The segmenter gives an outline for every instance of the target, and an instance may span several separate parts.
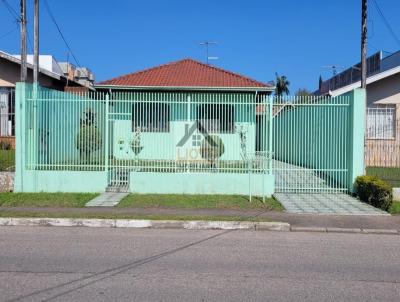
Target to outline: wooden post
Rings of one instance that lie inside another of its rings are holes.
[[[34,58],[33,63],[34,67],[33,78],[33,83],[38,85],[39,81],[39,0],[34,0]]]
[[[26,82],[27,76],[27,48],[26,39],[27,41],[26,32],[26,0],[21,0],[20,3],[20,8],[21,18],[20,23],[21,23],[20,27],[21,39],[21,82]]]
[[[367,74],[367,68],[366,59],[367,51],[366,47],[367,35],[367,0],[362,0],[362,19],[361,40],[361,88],[366,88]]]

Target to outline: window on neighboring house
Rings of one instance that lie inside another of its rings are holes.
[[[15,102],[15,98],[14,96],[15,92],[13,88],[0,88],[0,136],[15,136],[15,110],[14,106]]]
[[[379,106],[375,107],[367,107],[367,139],[395,139],[395,124],[396,118],[395,113],[396,115],[395,109],[396,110],[394,106]]]
[[[162,103],[134,103],[132,109],[132,131],[135,132],[139,128],[143,132],[169,132],[170,113],[170,109],[168,104]]]
[[[203,104],[197,106],[197,121],[199,125],[199,129],[203,128],[207,133],[234,133],[234,106],[225,104]]]

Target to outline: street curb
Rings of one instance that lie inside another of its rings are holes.
[[[310,232],[343,233],[347,233],[368,234],[385,234],[396,235],[400,234],[400,231],[395,229],[372,229],[352,228],[348,228],[326,227],[328,228],[322,227],[310,227],[292,226],[291,229],[292,232]]]
[[[162,229],[176,229],[199,230],[240,230],[263,231],[298,232],[333,233],[345,233],[395,235],[400,235],[400,230],[394,229],[373,229],[351,228],[321,227],[312,227],[292,226],[288,223],[280,222],[261,222],[239,221],[204,221],[198,220],[194,221],[166,220],[123,219],[88,219],[66,218],[0,218],[0,226],[41,226],[76,227],[96,227],[119,228],[139,228]]]
[[[293,226],[292,228],[291,226],[291,231],[294,232],[326,232],[326,228],[322,227],[297,227]]]
[[[259,222],[237,221],[190,221],[168,220],[151,220],[129,219],[86,219],[64,218],[0,218],[0,226],[48,226],[71,227],[97,227],[120,228],[141,228],[164,229],[178,229],[201,230],[231,230],[278,231],[282,231],[286,232],[290,231],[290,224],[279,222]]]

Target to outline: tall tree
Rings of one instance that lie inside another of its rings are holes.
[[[289,87],[290,83],[287,79],[287,77],[283,75],[281,76],[278,75],[278,73],[276,73],[276,86],[275,93],[277,96],[281,96],[284,94],[288,95],[289,93]]]
[[[296,95],[298,97],[307,97],[312,96],[312,92],[305,88],[301,88],[297,90]]]

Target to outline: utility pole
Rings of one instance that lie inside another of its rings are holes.
[[[33,63],[34,67],[33,76],[33,81],[34,85],[39,83],[39,0],[34,0],[34,54]]]
[[[20,19],[21,24],[20,28],[21,40],[21,82],[26,82],[27,76],[27,45],[26,40],[27,42],[26,29],[26,0],[20,0],[20,7],[21,21]]]
[[[367,74],[367,64],[366,60],[367,52],[366,46],[367,38],[367,0],[362,0],[362,18],[361,39],[361,88],[366,88]]]

